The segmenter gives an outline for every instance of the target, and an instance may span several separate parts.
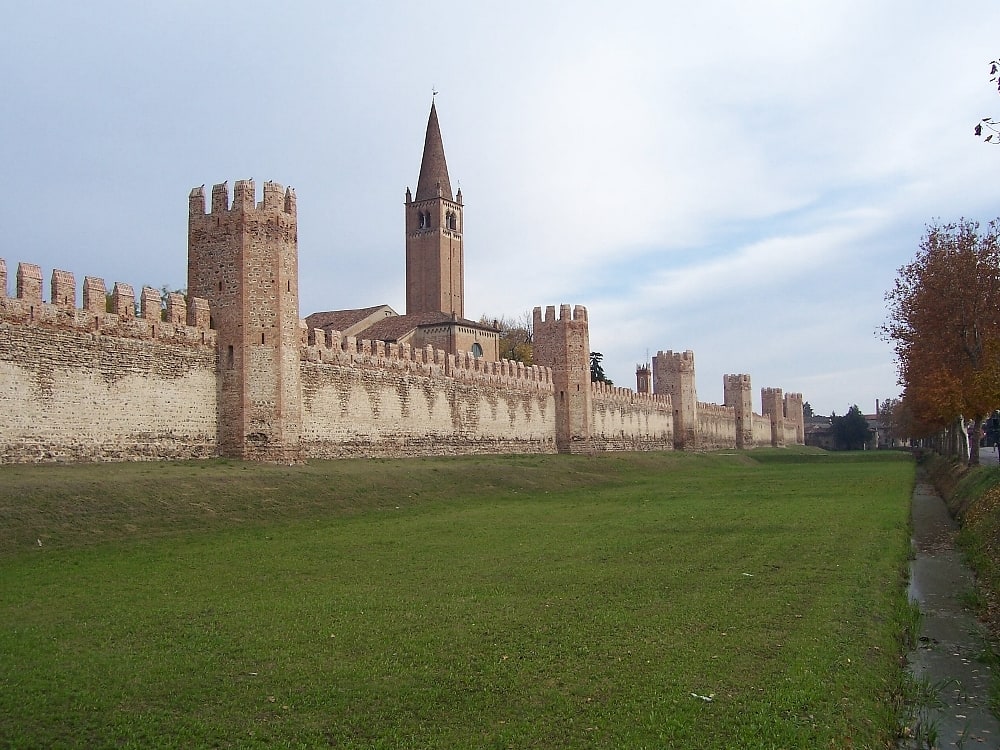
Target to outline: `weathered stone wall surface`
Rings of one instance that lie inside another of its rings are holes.
[[[653,391],[658,394],[670,394],[674,410],[674,432],[675,448],[693,450],[701,448],[697,414],[697,395],[695,381],[694,355],[692,351],[676,352],[670,351],[659,351],[652,359]]]
[[[735,408],[714,404],[699,402],[697,406],[698,434],[699,448],[705,450],[727,448],[735,448],[737,435],[736,426]]]
[[[341,341],[335,332],[326,342],[321,331],[311,332],[317,343],[304,348],[301,376],[303,425],[300,446],[308,458],[335,458],[349,456],[398,456],[488,453],[555,453],[555,409],[551,373],[545,368],[528,368],[512,362],[484,362],[467,357],[445,356],[443,352],[355,340],[351,336]]]
[[[159,295],[153,290],[144,290],[143,298],[149,318],[136,318],[134,304],[122,304],[120,314],[104,314],[104,297],[88,311],[43,303],[33,294],[20,299],[0,296],[0,463],[63,461],[139,460],[195,458],[215,455],[217,368],[214,332],[202,327],[179,325],[160,320]],[[62,278],[56,298],[73,305],[74,298]],[[117,285],[122,298],[126,297],[125,285]]]
[[[772,427],[770,418],[766,416],[754,414],[752,419],[753,437],[754,443],[756,447],[765,447],[771,445],[772,435]]]
[[[231,206],[227,182],[212,187],[210,212],[206,212],[204,188],[194,188],[189,195],[188,250],[188,291],[208,300],[222,355],[223,375],[220,386],[220,449],[224,456],[289,463],[298,460],[300,322],[298,308],[297,243],[297,210],[294,190],[270,181],[264,183],[262,200],[257,204],[254,180],[238,180],[234,186]]]
[[[591,445],[597,451],[673,450],[673,419],[672,406],[669,396],[656,396],[638,393],[626,388],[609,387],[602,383],[592,383]]]

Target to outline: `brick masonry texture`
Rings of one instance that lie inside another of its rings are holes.
[[[199,458],[216,455],[217,423],[216,403],[217,373],[214,340],[202,344],[198,330],[181,330],[183,335],[152,339],[152,327],[122,326],[110,314],[96,331],[78,327],[47,314],[55,311],[29,305],[28,315],[36,314],[36,320],[17,320],[20,309],[0,298],[0,463],[62,461],[137,460]]]

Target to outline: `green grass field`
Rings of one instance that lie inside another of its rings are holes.
[[[913,464],[899,454],[819,454],[767,450],[746,454],[635,454],[598,456],[488,457],[325,462],[290,468],[225,462],[0,468],[0,747],[681,748],[878,748],[892,743],[901,709],[903,633],[912,622],[904,588]]]

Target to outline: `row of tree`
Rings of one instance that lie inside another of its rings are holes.
[[[977,445],[983,434],[984,420],[1000,406],[1000,220],[995,220],[984,228],[974,221],[962,219],[954,223],[929,225],[914,260],[900,269],[893,288],[886,294],[888,315],[882,336],[894,343],[900,383],[904,390],[901,399],[887,399],[879,404],[880,427],[890,439],[898,437],[935,438],[938,448],[978,464],[978,450],[970,450],[970,441]],[[988,142],[1000,143],[1000,121],[985,116],[975,127],[975,135]],[[1000,59],[990,62],[990,80],[1000,92]]]
[[[947,433],[942,448],[947,454],[968,456],[972,462],[978,462],[978,450],[969,451],[968,433],[978,442],[985,418],[1000,406],[1000,219],[983,228],[976,222],[963,219],[955,223],[929,225],[914,261],[899,269],[893,288],[886,293],[889,314],[882,333],[894,344],[903,396],[899,402],[885,404],[896,435],[904,431],[914,438]]]

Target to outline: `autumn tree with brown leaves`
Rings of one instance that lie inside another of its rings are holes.
[[[498,318],[491,318],[486,315],[481,316],[479,323],[492,326],[500,332],[499,343],[499,358],[514,361],[521,362],[528,366],[533,365],[533,316],[531,312],[527,311],[516,317],[502,316]]]
[[[974,419],[973,435],[980,436],[984,419],[1000,405],[1000,220],[992,221],[983,232],[977,222],[962,219],[958,223],[929,225],[914,261],[900,268],[893,288],[886,295],[888,319],[882,330],[886,338],[894,342],[904,403],[911,418],[915,437],[949,428],[952,437],[947,451],[960,456],[960,440],[965,434],[964,418]],[[978,450],[969,450],[970,463],[978,463]]]

